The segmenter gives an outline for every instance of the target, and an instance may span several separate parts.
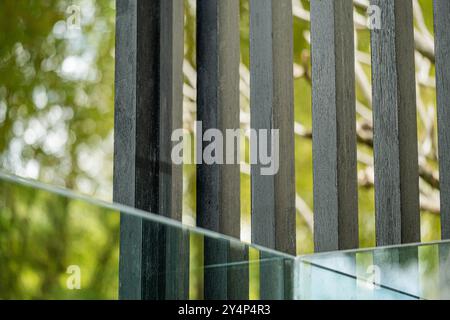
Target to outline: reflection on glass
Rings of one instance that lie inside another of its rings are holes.
[[[135,275],[124,275],[119,277],[120,216],[139,220],[145,225],[144,232],[149,232],[154,240],[145,244],[146,260],[142,262],[145,278],[141,287],[137,286],[129,290],[141,290],[143,297],[148,299],[179,298],[201,299],[208,298],[239,299],[258,298],[293,299],[293,273],[296,261],[293,257],[255,246],[205,230],[184,226],[177,222],[165,218],[126,207],[97,201],[38,183],[0,173],[0,299],[118,299],[119,285],[126,286]],[[138,259],[125,259],[122,263],[138,264]],[[214,252],[213,257],[204,256],[204,252]],[[203,250],[208,246],[215,250]]]
[[[303,287],[300,291],[300,298],[309,299],[449,299],[450,285],[450,242],[443,241],[438,243],[405,245],[394,247],[384,247],[368,250],[359,250],[312,255],[299,258],[299,268],[301,275],[301,283]]]
[[[98,201],[63,190],[0,173],[0,299],[118,299],[119,286],[130,286],[129,290],[137,290],[147,299],[382,299],[450,299],[450,242],[446,242],[327,253],[300,257],[294,257],[245,243],[222,235],[197,228],[188,227],[169,219],[123,206]],[[133,255],[132,248],[119,248],[121,217],[142,222],[151,240],[144,245],[145,259],[123,259]],[[145,271],[137,275],[145,279],[134,286],[132,280],[136,274],[119,275],[119,263],[129,263]],[[118,261],[122,249],[122,261]]]

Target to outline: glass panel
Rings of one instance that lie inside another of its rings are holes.
[[[308,280],[315,289],[312,293],[307,291],[301,296],[307,298],[370,299],[450,299],[450,242],[444,241],[437,243],[405,245],[393,247],[383,247],[367,250],[360,250],[319,254],[299,258],[302,272],[302,284],[308,288]]]
[[[0,299],[118,299],[119,274],[120,213],[143,223],[147,239],[154,239],[143,245],[147,259],[143,264],[147,269],[145,285],[141,289],[147,297],[162,297],[169,291],[178,294],[183,290],[183,285],[188,285],[188,298],[201,299],[206,296],[257,298],[292,299],[295,258],[198,228],[187,227],[169,219],[127,207],[98,201],[60,189],[0,173]],[[213,257],[207,257],[203,252],[212,252]],[[134,277],[131,273],[122,277]],[[164,288],[160,283],[166,283]]]
[[[201,229],[186,226],[169,219],[127,207],[99,201],[35,182],[0,173],[0,299],[118,299],[119,284],[119,248],[121,215],[142,222],[148,242],[143,245],[147,260],[142,262],[146,278],[142,288],[133,285],[130,289],[141,290],[146,297],[164,298],[171,295],[193,299],[211,298],[292,299],[450,299],[450,242],[325,253],[297,258]],[[131,263],[138,263],[139,259],[130,259]],[[132,278],[134,274],[121,275]],[[133,252],[130,248],[126,248],[128,253]],[[122,285],[129,283],[122,279]]]

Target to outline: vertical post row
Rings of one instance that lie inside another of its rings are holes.
[[[358,215],[356,137],[355,92],[354,53],[353,4],[351,0],[336,1],[332,0],[311,1],[312,90],[313,122],[313,156],[314,178],[314,240],[316,252],[358,248]]]
[[[449,125],[450,121],[450,63],[449,59],[450,49],[450,2],[447,0],[434,0],[434,7],[435,44],[436,60],[436,83],[437,99],[438,127],[440,179],[440,191],[441,195],[440,199],[441,207],[440,211],[441,221],[441,239],[450,239],[450,143],[450,129]]]
[[[240,178],[238,137],[227,139],[227,133],[239,131],[239,73],[240,51],[239,20],[239,0],[197,0],[197,60],[198,80],[197,119],[201,124],[197,129],[197,171],[197,225],[201,227],[240,239]],[[236,251],[224,240],[205,239],[204,250],[205,275],[204,286],[204,299],[248,298],[248,273],[234,280],[236,273],[228,272],[225,267],[219,268],[209,266],[229,262]],[[227,148],[235,142],[235,148]],[[242,254],[245,260],[245,249]],[[242,286],[235,286],[238,282]],[[232,151],[234,155],[227,154]]]
[[[376,235],[378,246],[420,241],[420,223],[418,177],[417,121],[416,115],[413,13],[411,0],[396,0],[392,1],[372,0],[371,4],[380,7],[382,17],[381,28],[372,30],[371,35],[372,60],[373,104],[374,139],[375,183]]]
[[[250,54],[251,76],[251,128],[253,132],[251,142],[251,163],[252,242],[270,248],[294,255],[296,254],[295,198],[294,141],[293,75],[293,33],[292,4],[290,0],[250,0]],[[283,264],[279,266],[269,263],[260,263],[260,299],[277,299],[291,296],[289,281],[284,281],[291,276],[283,274]],[[272,157],[272,163],[267,164],[266,153]],[[261,255],[263,261],[272,257]]]
[[[172,143],[168,132],[181,127],[182,98],[183,18],[183,0],[157,1],[117,0],[116,40],[115,119],[114,186],[114,201],[148,211],[181,220],[181,185],[182,173],[181,168],[173,164],[170,159]],[[119,274],[119,298],[124,299],[175,299],[188,297],[188,268],[189,255],[185,237],[181,230],[177,230],[121,213],[120,267]]]

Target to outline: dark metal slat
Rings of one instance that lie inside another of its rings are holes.
[[[313,121],[313,156],[314,178],[314,240],[316,252],[358,248],[358,206],[357,183],[356,134],[354,53],[353,4],[351,0],[336,1],[332,0],[311,1],[312,91]]]
[[[182,97],[183,17],[183,4],[182,0],[140,1],[117,0],[116,38],[115,123],[114,178],[114,201],[179,220],[181,220],[181,185],[182,173],[181,168],[173,164],[170,159],[172,143],[168,132],[181,127]],[[185,243],[187,235],[183,231],[138,218],[125,214],[121,214],[120,268],[119,275],[119,297],[123,299],[175,299],[188,297],[188,273],[189,249]]]
[[[392,1],[374,0],[370,4],[379,6],[382,14],[381,29],[374,29],[371,33],[372,64],[373,101],[375,180],[376,236],[378,245],[390,245],[420,241],[420,226],[418,176],[418,159],[414,49],[413,11],[411,0],[396,0]]]
[[[235,160],[231,163],[227,163],[226,145],[234,141],[227,141],[227,130],[234,130],[239,129],[239,73],[240,51],[239,20],[239,0],[233,0],[223,1],[219,0],[198,0],[197,5],[197,95],[197,120],[203,122],[197,133],[197,137],[203,136],[203,141],[197,141],[197,158],[203,162],[197,165],[197,225],[204,228],[222,233],[240,239],[240,173],[239,160],[235,157],[240,149],[234,148]],[[246,260],[246,249],[239,253],[223,240],[205,239],[204,249],[205,259],[205,271],[204,294],[206,299],[237,298],[248,297],[248,270],[240,273],[226,271],[227,267],[209,269],[208,266],[231,262],[235,259]],[[214,156],[221,154],[220,160],[211,164],[207,159],[202,159],[203,151],[207,152],[208,146],[216,148]],[[223,138],[222,145],[216,138],[208,137],[212,130],[218,130]]]
[[[251,141],[251,156],[252,160],[251,175],[252,239],[254,243],[294,255],[296,251],[295,200],[294,140],[293,76],[293,33],[292,4],[290,0],[250,0],[250,35],[251,129],[255,130],[257,139]],[[260,265],[260,299],[283,299],[290,286],[283,282],[291,276],[284,274],[283,262],[266,262],[264,258]],[[263,164],[260,157],[262,145],[266,145],[268,153],[276,165],[267,171],[268,165]],[[278,144],[271,144],[271,130],[278,130],[279,139]]]
[[[446,0],[434,0],[434,15],[435,37],[436,69],[436,85],[437,103],[438,125],[439,157],[439,167],[440,196],[441,239],[450,239],[450,125],[450,62],[449,58],[450,50],[450,1]]]

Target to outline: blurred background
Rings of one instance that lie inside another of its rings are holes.
[[[113,160],[115,0],[1,0],[0,5],[0,171],[66,188],[101,200],[112,201],[112,168]],[[74,257],[93,265],[83,283],[87,288],[78,298],[117,298],[118,216],[95,213],[94,206],[88,210],[79,202],[69,201],[27,188],[11,187],[1,183],[0,220],[0,298],[42,298],[58,295],[64,298],[66,293],[58,290],[67,266]],[[420,175],[422,241],[440,240],[438,165],[432,0],[414,0],[418,136]],[[295,95],[297,246],[298,254],[313,253],[313,218],[311,118],[311,88],[309,0],[293,0],[294,26],[294,61]],[[375,246],[371,96],[370,33],[366,26],[367,0],[354,0],[356,65],[360,247]],[[184,127],[192,133],[196,117],[195,0],[185,0],[184,118]],[[241,14],[241,100],[241,128],[249,127],[249,0],[240,0]],[[250,184],[247,148],[242,154],[241,182],[242,240],[250,241]],[[195,165],[184,165],[183,223],[195,226]],[[197,280],[193,276],[191,297],[199,297]],[[191,240],[192,254],[199,254],[195,240]],[[49,259],[62,262],[49,268]],[[34,247],[39,242],[39,251]]]

